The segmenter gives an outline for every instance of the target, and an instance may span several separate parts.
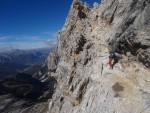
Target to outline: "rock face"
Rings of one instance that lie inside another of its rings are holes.
[[[55,68],[55,72],[50,75],[53,76],[57,79],[58,84],[55,92],[51,100],[49,100],[49,105],[47,113],[150,113],[150,69],[149,71],[150,63],[150,0],[104,0],[100,3],[102,4],[94,3],[94,8],[90,8],[88,4],[84,3],[80,0],[74,0],[70,11],[64,26],[58,34],[58,52],[59,58],[57,68]],[[111,70],[107,64],[108,62],[109,51],[110,49],[115,51],[119,53],[118,62],[115,64],[113,69]]]

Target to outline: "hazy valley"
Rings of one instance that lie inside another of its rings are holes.
[[[44,62],[44,61],[48,56],[48,55],[51,50],[50,48],[42,48],[40,49],[24,50],[15,49],[7,51],[4,51],[0,53],[0,79],[1,79],[7,76],[12,76],[17,74],[17,72],[21,72],[25,69],[37,63],[42,62],[40,63]]]

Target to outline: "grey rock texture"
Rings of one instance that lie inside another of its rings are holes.
[[[58,49],[53,49],[52,53],[51,51],[46,61],[44,62],[47,63],[48,69],[50,72],[55,72],[57,68],[57,65],[59,61],[59,56],[57,50]]]
[[[55,92],[51,100],[49,100],[49,105],[47,113],[150,113],[150,69],[149,71],[150,64],[150,0],[104,0],[100,3],[102,4],[94,3],[93,8],[90,8],[88,4],[84,3],[80,0],[74,0],[72,5],[68,16],[64,26],[58,34],[58,53],[60,57],[57,67],[55,72],[50,75],[53,76],[57,79],[57,87]],[[118,63],[116,63],[112,71],[107,64],[108,63],[109,49],[116,50],[120,57]]]

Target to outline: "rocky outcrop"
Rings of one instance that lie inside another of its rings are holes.
[[[70,11],[64,26],[58,34],[58,53],[60,57],[57,67],[54,73],[50,74],[57,79],[58,84],[55,92],[51,100],[49,100],[49,105],[47,113],[142,113],[140,112],[149,113],[150,111],[150,87],[149,89],[150,81],[150,69],[149,71],[150,63],[150,20],[150,0],[104,0],[100,3],[102,4],[94,3],[94,8],[90,8],[88,4],[84,3],[80,0],[74,0]],[[110,49],[116,51],[119,55],[118,62],[115,64],[113,69],[111,70],[107,64]]]
[[[49,54],[49,55],[46,60],[38,63],[30,67],[25,69],[25,70],[22,72],[27,73],[31,75],[35,78],[39,79],[40,81],[45,82],[47,81],[48,83],[50,76],[51,78],[51,73],[54,73],[56,71],[59,60],[59,56],[56,48],[53,48]]]
[[[53,49],[52,53],[51,51],[46,61],[48,68],[49,72],[55,72],[57,68],[58,63],[60,58],[57,51],[59,50],[55,49],[57,48]]]

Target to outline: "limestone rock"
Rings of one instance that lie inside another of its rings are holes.
[[[90,8],[88,4],[84,3],[80,0],[74,0],[64,26],[58,34],[58,53],[60,57],[55,73],[53,75],[57,80],[58,85],[52,99],[49,102],[49,107],[46,113],[142,113],[150,113],[150,88],[149,90],[150,82],[150,69],[149,71],[150,63],[150,19],[150,15],[149,11],[150,7],[150,0],[104,0],[99,4],[95,3],[93,8]],[[112,70],[108,66],[109,47],[118,53],[119,59]]]

